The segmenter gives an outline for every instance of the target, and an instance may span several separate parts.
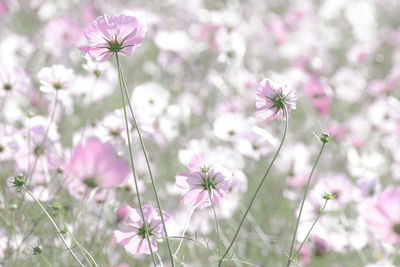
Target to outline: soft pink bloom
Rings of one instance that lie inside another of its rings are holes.
[[[67,166],[66,173],[70,179],[69,188],[72,191],[78,190],[84,188],[84,185],[91,187],[112,188],[121,185],[128,176],[129,172],[129,167],[125,160],[117,158],[114,148],[108,143],[102,143],[98,138],[89,138],[85,145],[79,144],[74,148],[72,157]]]
[[[235,141],[235,149],[244,155],[254,159],[259,161],[260,157],[268,155],[276,144],[276,140],[270,133],[263,129],[258,127],[252,127],[249,131],[242,134]]]
[[[380,193],[376,198],[367,200],[364,208],[362,212],[364,218],[372,231],[375,234],[385,242],[389,243],[394,244],[400,248],[400,187],[394,189]]]
[[[199,208],[203,208],[211,205],[209,201],[210,198],[209,193],[211,194],[213,204],[216,205],[224,198],[231,185],[231,180],[226,178],[222,173],[218,171],[210,165],[206,166],[201,156],[195,156],[187,166],[189,174],[181,173],[176,174],[176,184],[178,187],[187,191],[182,198],[182,201],[194,205],[198,205]]]
[[[62,46],[69,45],[75,45],[76,41],[80,38],[81,30],[79,26],[75,20],[69,17],[64,16],[50,21],[46,26],[45,33],[45,39],[49,41],[51,40],[56,45]]]
[[[125,220],[129,214],[131,209],[129,206],[123,205],[121,206],[117,209],[116,214],[117,222],[120,222]]]
[[[143,41],[145,33],[145,28],[135,17],[122,15],[118,16],[109,15],[104,15],[96,18],[96,20],[89,24],[89,27],[85,30],[84,34],[91,44],[89,45],[83,45],[79,48],[97,61],[105,61],[111,57],[115,53],[119,53],[125,56],[131,55],[136,47]]]
[[[307,96],[308,97],[309,97],[312,102],[313,106],[322,114],[320,115],[326,115],[329,110],[330,106],[331,100],[327,95],[325,91],[323,83],[316,78],[311,78],[311,80],[305,85],[304,89]]]
[[[129,207],[129,214],[125,220],[126,224],[124,225],[123,229],[114,231],[114,236],[117,242],[124,247],[127,252],[133,255],[138,254],[151,254],[146,237],[146,233],[141,214],[140,209],[135,210]],[[143,206],[143,211],[148,230],[151,243],[151,247],[153,252],[158,251],[157,240],[165,236],[162,225],[162,221],[158,212],[150,205]],[[169,216],[167,214],[163,213],[165,220],[169,220]]]
[[[56,90],[66,90],[70,87],[73,77],[73,70],[66,68],[62,65],[57,64],[50,67],[44,67],[39,71],[38,76],[40,84],[40,90],[45,93],[53,92]]]
[[[284,115],[285,106],[289,115],[291,109],[296,109],[296,102],[297,98],[295,90],[289,90],[286,84],[280,84],[268,79],[264,79],[260,84],[256,91],[256,113],[268,121],[275,119],[277,117]]]
[[[4,96],[7,92],[14,93],[16,92],[21,93],[26,93],[28,87],[30,82],[28,77],[24,71],[20,68],[17,67],[13,68],[8,68],[2,67],[0,70],[0,96]]]

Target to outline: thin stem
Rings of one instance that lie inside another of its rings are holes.
[[[126,130],[128,145],[129,154],[130,158],[131,168],[134,179],[135,188],[139,206],[140,212],[142,219],[144,228],[146,233],[146,237],[151,254],[154,267],[158,266],[157,265],[154,255],[149,235],[148,226],[145,218],[142,204],[139,191],[135,170],[133,157],[133,153],[131,148],[131,144],[129,130],[127,114],[126,109],[125,98],[123,89],[122,74],[119,62],[118,53],[116,53],[115,52],[118,69],[118,73],[122,100]],[[162,214],[162,212],[159,213]]]
[[[56,90],[55,95],[54,105],[50,116],[50,120],[49,121],[43,137],[42,141],[39,146],[39,150],[42,150],[43,153],[44,149],[44,145],[47,140],[49,130],[54,119],[55,113],[58,103],[58,90]],[[35,172],[38,160],[38,159],[40,155],[36,155],[34,163],[30,171],[29,172],[29,176],[32,176],[34,173]]]
[[[60,237],[67,249],[74,258],[79,264],[80,266],[84,267],[84,266],[72,250],[68,245],[66,241],[61,233],[59,228],[45,208],[39,200],[23,185],[22,188],[40,207],[46,215]]]
[[[88,262],[91,267],[92,265],[88,258],[87,259],[87,255],[92,261],[95,265],[97,267],[98,267],[98,265],[97,263],[89,252],[85,249],[84,248],[77,240],[71,232],[67,226],[67,225],[60,212],[59,215],[60,219],[71,238],[77,245],[79,249],[80,249],[82,254],[85,258],[87,262]]]
[[[189,213],[186,220],[181,236],[184,237],[191,217],[195,210],[198,206],[205,202],[208,202],[208,200],[203,200],[201,201],[195,205]],[[173,256],[176,257],[176,256],[179,251],[183,241],[183,238],[181,238],[177,248]]]
[[[39,254],[41,259],[48,265],[46,266],[50,266],[51,267],[52,266],[46,258],[40,253],[41,254]]]
[[[315,162],[313,166],[306,185],[303,197],[300,208],[299,214],[297,219],[294,233],[292,238],[290,250],[289,254],[289,258],[287,263],[287,267],[289,267],[292,260],[292,257],[293,249],[297,233],[298,227],[302,213],[305,201],[308,191],[311,179],[315,169],[318,163],[322,153],[325,147],[326,142],[322,142],[322,146],[320,151]]]
[[[158,194],[152,173],[148,157],[143,140],[141,133],[141,131],[139,127],[136,119],[134,113],[130,100],[127,89],[127,87],[123,73],[121,69],[121,68],[118,57],[118,53],[116,53],[117,64],[118,66],[118,71],[122,80],[123,87],[126,97],[126,98],[133,121],[134,125],[137,130],[141,146],[145,159],[149,174],[153,190],[155,195],[156,201],[164,231],[166,238],[167,245],[172,267],[175,267],[175,264],[170,243],[164,218]]]
[[[207,190],[208,192],[208,194],[212,208],[214,216],[215,223],[217,235],[217,244],[218,256],[219,260],[221,258],[220,239],[219,225],[217,215],[215,209],[214,203],[212,201],[212,197],[211,190]]]
[[[306,236],[302,242],[300,246],[297,250],[295,254],[292,258],[293,261],[296,257],[297,257],[300,252],[301,249],[307,240],[311,233],[314,227],[319,219],[323,213],[327,204],[328,200],[325,200],[325,202],[317,217],[313,223],[311,227]]]
[[[288,127],[288,113],[285,105],[284,113],[285,117],[285,126],[283,136],[279,146],[274,156],[265,173],[263,177],[258,185],[256,190],[251,200],[249,205],[246,210],[236,231],[233,238],[228,247],[220,259],[218,265],[220,267],[222,264],[224,258],[225,258],[229,251],[232,247],[236,239],[245,219],[250,210],[251,207],[259,191],[267,176],[281,149],[285,139]]]

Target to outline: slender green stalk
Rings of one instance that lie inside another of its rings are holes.
[[[295,229],[291,243],[290,251],[289,254],[289,258],[287,263],[287,267],[289,267],[292,260],[292,257],[293,249],[297,233],[298,227],[302,213],[305,201],[308,191],[311,179],[315,169],[318,163],[322,153],[325,147],[326,142],[321,142],[323,143],[321,149],[313,166],[306,185],[303,197],[301,204],[299,213],[296,224]]]
[[[218,267],[222,266],[222,263],[224,259],[232,247],[236,239],[245,219],[250,210],[255,199],[262,185],[267,177],[269,172],[279,153],[285,140],[288,127],[288,113],[285,105],[284,113],[285,117],[285,126],[283,136],[279,146],[275,154],[264,175],[257,187],[257,188],[247,208],[235,233],[233,238],[228,247],[222,256],[219,260]]]
[[[41,254],[39,254],[41,259],[46,263],[46,265],[51,267],[52,266],[46,258],[40,253]]]
[[[22,188],[40,207],[46,215],[60,237],[63,243],[66,247],[67,249],[74,258],[78,263],[80,266],[84,267],[84,266],[81,261],[80,261],[72,250],[68,245],[66,241],[61,233],[59,228],[45,208],[39,200],[23,185]]]
[[[313,223],[311,227],[306,236],[297,250],[295,254],[292,258],[293,261],[296,257],[297,257],[300,252],[301,249],[304,245],[311,233],[314,227],[319,219],[323,213],[326,207],[328,200],[325,200],[325,202],[317,217]]]
[[[58,96],[58,90],[56,90],[55,95],[54,105],[50,116],[50,120],[49,121],[43,137],[42,141],[37,149],[39,149],[38,153],[43,153],[44,149],[45,142],[47,141],[49,130],[54,119],[56,109],[59,101]],[[28,177],[34,174],[40,154],[34,154],[36,155],[34,163],[30,171],[29,170],[29,175]]]
[[[217,235],[217,243],[218,257],[220,260],[221,256],[220,240],[220,236],[219,225],[217,215],[216,213],[214,204],[212,200],[211,190],[209,189],[208,188],[208,193],[214,216],[215,223]]]
[[[189,213],[186,220],[181,236],[184,237],[191,217],[194,212],[199,205],[205,202],[208,202],[208,200],[203,200],[201,201],[195,205]],[[175,258],[179,251],[182,244],[184,238],[181,238],[177,248],[174,254],[173,253],[174,258]]]
[[[98,265],[94,258],[92,256],[77,240],[71,232],[67,226],[67,225],[61,214],[62,213],[59,213],[59,217],[64,226],[71,238],[77,245],[79,249],[80,249],[82,254],[85,258],[85,259],[89,264],[91,267],[92,265],[88,258],[87,259],[87,255],[95,265],[97,267],[98,267]]]
[[[168,240],[168,235],[166,226],[158,194],[152,173],[148,157],[139,126],[136,119],[130,100],[125,79],[122,71],[121,68],[118,57],[118,53],[116,53],[117,64],[118,66],[118,71],[122,80],[123,87],[126,97],[127,102],[133,121],[134,125],[137,130],[141,146],[145,159],[149,174],[153,190],[155,195],[156,201],[164,231],[166,238],[167,245],[172,267],[175,267],[175,264],[169,239]]]
[[[115,52],[118,69],[118,75],[120,86],[124,115],[126,130],[128,145],[130,159],[132,174],[133,174],[136,193],[138,201],[140,212],[142,219],[144,228],[146,233],[146,237],[151,254],[154,267],[158,266],[157,265],[152,247],[149,235],[148,226],[144,215],[143,208],[140,196],[137,180],[134,164],[133,156],[133,152],[131,146],[130,136],[129,131],[128,121],[126,109],[125,98],[123,89],[122,74],[122,73],[119,62],[118,53],[116,53]]]

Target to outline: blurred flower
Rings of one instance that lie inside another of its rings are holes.
[[[4,95],[8,92],[15,93],[15,92],[22,93],[26,92],[27,87],[28,89],[29,83],[29,79],[24,71],[20,68],[14,67],[16,68],[6,68],[2,67],[0,71],[0,96]]]
[[[96,138],[89,138],[85,145],[79,144],[74,148],[73,154],[67,166],[66,171],[69,178],[69,187],[70,191],[78,191],[85,187],[85,185],[90,188],[100,187],[103,188],[111,188],[116,187],[123,183],[128,176],[129,172],[129,165],[122,159],[117,159],[114,149],[110,144],[102,142]]]
[[[225,113],[218,116],[215,120],[213,124],[213,129],[215,136],[224,141],[233,141],[237,139],[242,133],[249,128],[249,126],[245,118],[242,113]]]
[[[231,185],[231,179],[225,176],[210,165],[206,165],[202,157],[200,156],[195,156],[187,166],[189,174],[179,173],[176,176],[176,184],[180,189],[188,190],[182,198],[182,201],[194,205],[198,205],[200,209],[212,205],[206,200],[210,200],[210,194],[214,205],[217,205],[225,196]],[[201,201],[205,201],[203,203],[199,204]]]
[[[270,133],[263,129],[258,127],[252,127],[251,130],[240,135],[235,142],[235,147],[238,151],[244,155],[254,159],[255,160],[259,160],[261,156],[265,156],[269,154],[272,150],[276,144],[276,140]]]
[[[0,259],[2,259],[3,258],[6,251],[8,245],[7,244],[8,239],[7,236],[6,232],[1,228],[0,229]]]
[[[370,199],[366,202],[362,210],[362,215],[372,231],[377,236],[384,241],[395,245],[400,248],[400,188],[396,188],[391,190],[380,193],[376,198]]]
[[[96,20],[89,24],[89,27],[85,30],[84,34],[91,44],[89,45],[83,45],[78,48],[83,51],[97,61],[106,61],[115,53],[119,53],[124,56],[128,56],[132,54],[136,46],[137,46],[143,41],[145,32],[144,26],[134,17],[122,15],[118,16],[109,15],[104,15],[96,18]]]
[[[117,242],[124,247],[127,252],[133,255],[138,254],[151,254],[150,249],[148,245],[148,241],[146,239],[146,232],[141,215],[140,209],[135,210],[129,207],[129,213],[126,219],[126,223],[122,229],[114,231],[114,236]],[[159,213],[150,205],[143,206],[143,211],[145,219],[147,226],[148,234],[150,238],[152,251],[155,252],[158,250],[157,242],[156,241],[161,238],[165,236],[163,229]],[[162,213],[166,221],[170,218],[166,213]]]
[[[38,76],[40,83],[40,90],[45,93],[55,92],[55,90],[67,90],[72,82],[73,76],[73,70],[66,68],[62,65],[57,64],[50,67],[44,67],[39,71]]]
[[[366,89],[366,81],[364,77],[358,72],[351,68],[347,67],[342,67],[336,72],[332,78],[332,83],[335,90],[336,97],[340,99],[347,102],[355,102],[359,101],[364,94],[363,93]]]
[[[121,206],[117,209],[116,214],[117,222],[120,222],[126,219],[129,215],[131,209],[130,207],[126,205],[123,205]]]
[[[325,87],[327,86],[327,85],[323,83],[316,78],[311,78],[311,80],[305,85],[304,89],[306,94],[310,99],[311,100],[313,105],[318,111],[322,115],[326,115],[329,110],[331,102],[331,100],[326,93]]]
[[[264,79],[260,84],[256,91],[256,113],[268,121],[272,120],[279,116],[284,115],[285,106],[289,115],[291,109],[296,109],[296,102],[297,98],[295,90],[289,90],[286,84],[284,85],[274,82],[268,79]]]
[[[64,49],[69,47],[75,45],[79,39],[81,34],[81,28],[73,18],[65,16],[51,20],[45,27],[44,40],[45,38],[44,44],[48,51],[53,55],[59,57],[63,56]]]
[[[159,84],[154,82],[149,82],[138,86],[134,89],[131,97],[133,105],[137,111],[139,117],[143,120],[146,118],[153,118],[162,114],[165,110],[168,105],[170,95],[169,91]]]

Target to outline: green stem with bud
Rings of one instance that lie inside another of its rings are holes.
[[[71,238],[75,243],[80,250],[85,259],[89,264],[91,267],[92,265],[91,261],[93,262],[96,267],[98,267],[98,265],[97,263],[91,254],[81,245],[70,231],[62,215],[59,212],[59,217],[64,226],[64,227]],[[88,256],[90,259],[90,260],[87,258]]]
[[[314,227],[319,219],[323,213],[326,207],[327,203],[329,199],[326,199],[324,204],[317,217],[313,223],[311,227],[306,236],[297,250],[295,254],[292,258],[293,261],[299,254],[301,249],[304,245],[311,233]]]
[[[313,166],[306,185],[303,197],[300,208],[299,214],[297,219],[295,228],[291,243],[290,251],[289,254],[289,258],[287,263],[287,267],[289,267],[292,260],[292,255],[295,241],[299,224],[303,209],[305,201],[308,191],[311,179],[315,169],[319,161],[319,160],[327,142],[323,141],[321,136],[322,145],[321,149]]]
[[[25,186],[26,185],[23,185],[19,187],[21,188],[37,203],[46,215],[49,220],[60,237],[63,243],[67,249],[74,258],[78,263],[81,267],[85,267],[84,266],[81,261],[80,261],[72,250],[67,243],[60,231],[60,230],[55,222],[42,204]]]

